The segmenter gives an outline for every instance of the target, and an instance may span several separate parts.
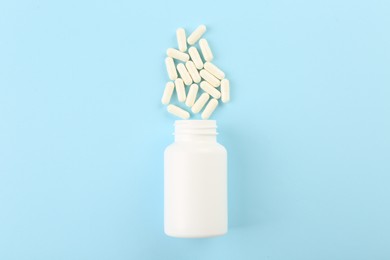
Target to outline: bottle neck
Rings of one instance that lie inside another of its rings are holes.
[[[175,142],[216,142],[217,140],[216,136],[217,136],[216,128],[217,128],[215,120],[175,120],[175,130],[174,134],[175,138]]]

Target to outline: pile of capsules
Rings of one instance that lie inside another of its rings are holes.
[[[212,63],[213,58],[213,54],[206,39],[202,38],[206,30],[206,25],[201,25],[186,39],[186,31],[182,28],[177,29],[176,33],[179,50],[170,47],[167,51],[167,56],[165,63],[170,81],[166,85],[161,101],[164,105],[168,105],[166,110],[170,113],[183,119],[190,119],[190,113],[186,110],[170,103],[173,92],[176,90],[177,97],[179,102],[185,102],[185,105],[190,108],[194,115],[198,113],[205,107],[201,115],[202,119],[208,119],[214,111],[218,105],[218,100],[220,97],[224,104],[230,100],[229,80],[225,79],[225,73]],[[195,45],[198,41],[203,59],[201,57]],[[199,87],[199,85],[203,92],[197,99]],[[175,66],[175,60],[179,63]],[[187,42],[189,46],[187,50]],[[216,89],[220,86],[220,90]],[[189,88],[188,92],[185,88]]]

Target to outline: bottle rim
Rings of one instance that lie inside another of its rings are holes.
[[[176,120],[174,124],[175,128],[175,130],[174,135],[181,134],[185,134],[204,135],[215,135],[217,134],[216,129],[217,127],[216,120]]]
[[[176,126],[174,127],[192,128],[217,128],[216,120],[176,120],[174,124]]]

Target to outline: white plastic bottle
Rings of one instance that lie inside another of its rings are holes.
[[[188,238],[195,238],[217,236],[227,233],[228,226],[227,205],[227,152],[225,148],[216,141],[216,120],[177,120],[175,123],[175,132],[174,134],[175,142],[166,148],[164,156],[164,228],[165,232],[168,236]]]

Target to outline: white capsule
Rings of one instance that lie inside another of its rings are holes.
[[[165,62],[169,78],[172,80],[173,80],[177,79],[178,75],[177,74],[176,68],[173,60],[171,57],[167,57],[165,60]]]
[[[202,81],[200,84],[200,88],[202,89],[214,98],[217,99],[219,99],[221,95],[221,94],[217,89],[212,86],[207,82],[206,81]]]
[[[212,63],[210,62],[205,62],[204,65],[204,69],[211,73],[213,75],[217,78],[221,80],[224,78],[225,78],[225,73]]]
[[[186,94],[184,84],[182,79],[180,78],[179,78],[175,80],[175,86],[178,99],[180,102],[184,102],[186,99]]]
[[[167,106],[167,111],[172,114],[183,119],[188,119],[190,116],[189,112],[177,106],[171,104]]]
[[[173,48],[168,48],[166,53],[167,55],[168,56],[175,59],[185,62],[189,60],[189,55],[178,50]]]
[[[201,49],[201,51],[203,56],[206,61],[212,61],[213,59],[213,54],[206,39],[202,39],[199,41],[199,45]]]
[[[207,105],[206,106],[201,116],[203,120],[204,119],[208,119],[214,111],[216,108],[218,104],[218,100],[214,99],[211,99]]]
[[[192,84],[190,87],[189,91],[187,95],[187,98],[185,103],[188,107],[192,107],[194,103],[197,96],[198,90],[199,88],[197,84]]]
[[[191,77],[184,64],[181,63],[177,65],[177,69],[179,73],[185,84],[186,85],[191,85],[193,82]]]
[[[185,30],[182,28],[178,28],[176,32],[177,37],[178,47],[181,52],[185,52],[187,50],[187,46]]]
[[[207,93],[203,93],[194,104],[191,109],[193,113],[199,113],[202,109],[203,107],[209,99],[210,97]]]
[[[220,86],[220,80],[219,80],[209,72],[207,70],[203,69],[200,72],[200,76],[211,85],[211,86],[216,87]]]
[[[175,87],[173,82],[167,82],[165,87],[161,101],[163,105],[169,104],[170,101]]]
[[[201,80],[201,78],[197,69],[192,61],[187,61],[185,65],[192,79],[195,83],[199,83]]]
[[[221,82],[221,99],[223,103],[226,103],[230,101],[230,84],[229,80],[225,79],[224,78]]]
[[[195,31],[189,36],[187,42],[189,43],[187,44],[193,45],[199,40],[206,31],[206,26],[204,25],[199,25],[201,26],[197,27]]]
[[[199,53],[196,47],[190,47],[188,51],[192,61],[193,61],[197,69],[202,69],[204,65]]]

